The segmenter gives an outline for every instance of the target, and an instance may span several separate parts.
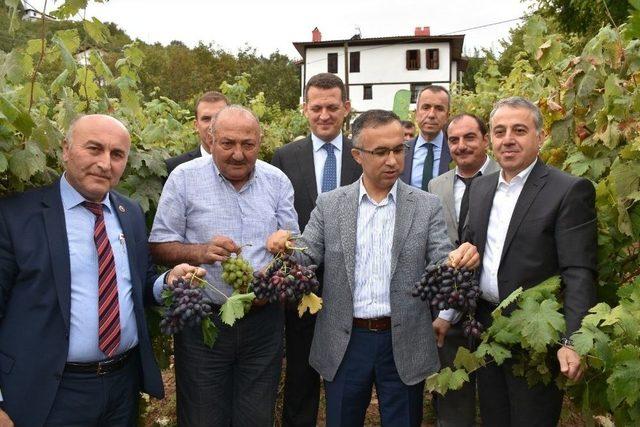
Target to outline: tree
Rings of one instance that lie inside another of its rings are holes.
[[[630,7],[628,0],[537,0],[539,11],[545,18],[552,18],[556,20],[560,26],[560,30],[566,33],[573,33],[584,36],[592,36],[596,34],[600,28],[606,25],[612,25],[617,26],[624,22],[628,16]]]

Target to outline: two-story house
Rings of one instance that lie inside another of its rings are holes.
[[[362,38],[357,35],[350,39],[322,41],[321,32],[316,27],[312,33],[312,41],[292,43],[302,57],[301,68],[302,95],[306,83],[313,75],[323,72],[335,73],[347,84],[352,107],[357,112],[375,108],[384,109],[392,109],[396,95],[399,91],[410,91],[410,102],[413,109],[416,96],[422,88],[430,84],[437,84],[449,88],[451,83],[459,81],[467,63],[461,54],[465,35],[452,35],[432,36],[428,27],[417,27],[413,36],[399,36],[372,38]]]

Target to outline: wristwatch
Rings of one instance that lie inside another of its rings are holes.
[[[569,338],[567,338],[565,337],[560,340],[562,346],[565,347],[573,347],[574,345],[573,341]]]

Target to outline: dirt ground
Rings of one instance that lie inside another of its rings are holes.
[[[142,419],[141,425],[145,427],[177,427],[175,407],[176,403],[175,392],[175,380],[172,368],[163,371],[163,375],[166,397],[162,400],[158,400],[152,399],[148,401]],[[578,410],[574,408],[570,401],[566,400],[563,409],[560,425],[562,427],[580,427],[586,425],[583,420]],[[374,390],[371,402],[367,412],[365,426],[369,427],[380,426],[380,421],[377,397]],[[430,400],[430,396],[426,393],[424,407],[424,416],[422,426],[427,427],[435,426],[435,417]],[[317,425],[321,427],[325,426],[324,392],[321,390],[320,408],[319,412]],[[281,381],[276,406],[276,415],[280,414],[282,409],[282,395],[283,381]],[[281,426],[279,417],[274,425],[277,427]]]

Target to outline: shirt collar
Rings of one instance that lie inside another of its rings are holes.
[[[380,201],[379,203],[374,201],[368,194],[364,185],[362,176],[359,180],[359,196],[358,200],[360,204],[365,196],[371,203],[377,206],[383,206],[391,202],[395,202],[397,195],[397,191],[398,181],[396,181],[385,198]]]
[[[442,129],[436,136],[433,140],[429,141],[426,141],[423,136],[421,132],[419,134],[416,141],[416,147],[419,147],[424,146],[428,143],[432,144],[441,150],[444,138],[444,135]]]
[[[211,156],[211,154],[207,152],[202,144],[200,144],[199,147],[200,152],[202,157]]]
[[[485,172],[489,164],[490,159],[489,156],[486,156],[485,162],[474,176],[474,177],[478,175],[478,171],[481,175],[485,175]],[[459,169],[456,165],[454,173],[455,179],[456,180],[458,180],[459,173]]]
[[[68,181],[66,178],[66,171],[62,176],[60,180],[60,191],[64,210],[69,210],[79,205],[86,200]],[[106,207],[108,212],[112,212],[112,207],[108,193],[101,202],[104,207]]]
[[[323,146],[326,142],[321,139],[312,133],[311,138],[313,145],[314,152],[318,152]],[[327,142],[334,146],[338,151],[342,151],[342,143],[343,139],[342,137],[342,133],[339,133],[334,139]]]
[[[505,180],[503,176],[504,170],[499,173],[498,187],[502,184],[507,186],[514,183],[521,182],[524,184],[529,176],[537,161],[537,156],[532,163],[526,168],[519,173],[514,177],[512,179],[510,183]]]

